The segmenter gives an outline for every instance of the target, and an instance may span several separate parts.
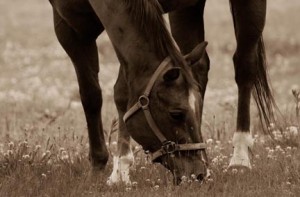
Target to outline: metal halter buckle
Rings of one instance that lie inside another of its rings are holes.
[[[149,102],[149,97],[146,95],[141,95],[138,100],[139,104],[140,105],[142,109],[144,109],[148,108],[149,104],[150,100]]]
[[[176,145],[176,143],[171,141],[167,141],[163,143],[162,148],[164,150],[165,154],[172,154],[177,150]]]

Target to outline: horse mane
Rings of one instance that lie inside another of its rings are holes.
[[[185,62],[183,57],[180,52],[177,48],[166,26],[165,21],[162,16],[164,12],[161,6],[157,0],[122,0],[125,2],[129,14],[131,19],[134,23],[139,29],[138,29],[146,38],[153,46],[158,57],[162,58],[162,59],[166,57],[166,53],[173,60],[174,65],[182,67],[185,75],[187,74],[186,79],[189,83],[194,85],[197,84],[192,78],[187,75],[191,74],[192,76],[192,73],[188,71],[187,66]]]

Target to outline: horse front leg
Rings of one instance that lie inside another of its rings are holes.
[[[204,41],[205,37],[203,16],[205,4],[205,1],[197,1],[193,5],[188,7],[171,12],[169,15],[171,30],[171,32],[182,53],[185,55],[189,53],[200,43]],[[208,74],[210,66],[209,58],[207,52],[205,52],[204,56],[196,63],[192,65],[192,70],[195,78],[199,84],[200,93],[202,97],[202,103],[199,110],[200,114],[199,120],[200,126],[202,121],[202,114],[204,102],[204,97],[208,80]],[[206,153],[203,154],[207,161]],[[202,139],[201,130],[200,135]]]
[[[238,101],[237,124],[237,129],[233,137],[234,152],[230,162],[229,167],[245,167],[250,169],[251,165],[249,157],[249,150],[253,145],[253,139],[250,132],[250,107],[251,93],[258,78],[260,63],[258,59],[258,45],[261,39],[262,33],[264,28],[266,12],[266,0],[257,1],[247,0],[248,1],[235,0],[231,0],[232,12],[234,21],[236,38],[237,40],[237,48],[234,57],[235,77],[238,88]]]
[[[97,38],[89,38],[91,37],[83,38],[82,36],[78,36],[76,32],[70,27],[58,13],[54,10],[54,16],[55,32],[60,43],[71,59],[75,68],[79,85],[80,96],[84,110],[87,123],[90,148],[90,158],[92,166],[97,170],[105,168],[108,158],[108,153],[105,142],[101,118],[102,97],[98,79],[99,66],[98,59],[97,48],[95,40]],[[103,26],[101,31],[103,31]]]
[[[113,157],[113,170],[107,182],[108,185],[116,184],[122,182],[129,184],[131,183],[129,174],[129,170],[134,161],[134,159],[130,143],[130,135],[127,130],[123,117],[126,112],[127,108],[128,98],[128,91],[121,65],[118,78],[116,83],[114,87],[114,98],[115,102],[118,112],[118,132],[117,149],[117,153]]]

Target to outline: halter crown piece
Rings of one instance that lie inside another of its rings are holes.
[[[150,127],[159,140],[161,141],[162,145],[160,149],[152,153],[148,153],[151,155],[152,161],[154,161],[158,158],[164,155],[173,155],[176,151],[199,150],[205,150],[207,144],[203,143],[194,143],[182,144],[178,144],[172,141],[168,141],[161,131],[160,130],[154,120],[151,114],[149,107],[150,101],[149,96],[153,87],[154,84],[161,72],[167,68],[171,59],[170,57],[166,57],[161,63],[153,74],[151,78],[148,83],[144,92],[139,98],[137,102],[126,112],[123,118],[124,122],[125,122],[131,117],[138,111],[141,109],[143,110],[145,117]]]

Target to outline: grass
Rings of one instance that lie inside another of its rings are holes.
[[[281,110],[286,123],[276,122],[274,127],[270,128],[280,142],[275,144],[263,137],[255,110],[252,111],[252,130],[256,137],[256,142],[253,151],[253,170],[246,172],[227,171],[227,167],[232,150],[231,139],[235,126],[236,100],[236,88],[231,58],[235,48],[234,37],[228,3],[214,0],[207,1],[205,17],[206,23],[208,46],[211,62],[210,80],[208,85],[205,103],[203,133],[208,142],[208,153],[211,163],[212,176],[203,184],[187,181],[179,186],[172,185],[172,176],[162,166],[150,163],[141,151],[136,153],[136,163],[131,169],[133,186],[119,185],[110,187],[105,184],[112,169],[111,159],[105,170],[96,176],[91,176],[88,154],[88,145],[86,125],[79,99],[77,83],[74,70],[69,59],[56,40],[53,29],[51,8],[48,1],[30,0],[25,1],[15,0],[14,2],[0,1],[0,10],[2,14],[0,21],[0,162],[0,196],[243,196],[300,196],[300,167],[299,136],[293,134],[287,126],[293,126],[299,130],[299,121],[295,114],[296,106],[299,101],[294,98],[291,89],[300,85],[299,76],[300,71],[299,67],[300,37],[298,23],[300,3],[296,0],[273,0],[268,2],[268,11],[265,37],[270,74],[276,99]],[[107,36],[103,35],[98,41],[101,66],[100,82],[102,86],[104,99],[103,120],[105,131],[110,129],[111,120],[116,116],[112,88],[116,79],[118,64]]]

